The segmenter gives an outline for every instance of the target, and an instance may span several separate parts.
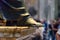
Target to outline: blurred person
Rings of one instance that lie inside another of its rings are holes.
[[[60,30],[59,28],[56,34],[56,40],[60,40]]]
[[[28,10],[31,16],[35,16],[37,13],[37,11],[34,7],[30,7],[29,10]]]
[[[46,19],[44,19],[40,21],[42,22],[40,23],[44,24],[43,35],[43,40],[48,40],[47,37],[47,26],[48,24]]]
[[[59,23],[57,22],[56,22],[53,27],[52,29],[54,38],[56,40],[56,34],[58,30]]]
[[[15,25],[17,24],[18,25],[22,24],[21,25],[27,24],[25,25],[33,25],[42,26],[42,24],[37,22],[32,18],[27,10],[26,10],[23,0],[0,0],[1,5],[0,3],[1,7],[1,9],[3,13],[4,18],[7,20],[7,24],[9,24],[6,26]],[[17,20],[19,22],[16,23]],[[15,22],[13,22],[14,20]]]
[[[30,6],[28,10],[30,14],[35,20],[40,21],[38,17],[37,10],[34,8],[36,7]]]
[[[51,24],[49,26],[49,40],[51,39],[52,40],[56,40],[56,33],[58,29],[58,24],[56,20],[50,20]]]
[[[40,32],[36,32],[38,33],[35,33],[33,38],[31,39],[34,40],[42,40],[41,35],[40,37]]]
[[[60,19],[59,17],[58,22],[59,24],[57,33],[56,34],[56,40],[60,40]]]
[[[42,40],[48,40],[48,35],[49,33],[48,30],[49,32],[48,28],[49,30],[48,26],[50,23],[50,21],[46,21],[45,23],[44,34],[43,33],[44,39]]]

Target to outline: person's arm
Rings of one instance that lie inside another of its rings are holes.
[[[58,30],[56,34],[56,39],[59,40],[60,40],[60,28],[58,28]],[[59,25],[59,27],[60,27],[60,26]]]
[[[56,40],[60,40],[60,35],[56,33]]]
[[[52,24],[52,29],[53,31],[57,31],[58,29],[54,27],[57,25],[53,25]],[[58,27],[59,26],[57,26],[57,27]]]
[[[52,27],[52,30],[57,31],[59,29]]]

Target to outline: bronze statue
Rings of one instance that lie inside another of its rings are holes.
[[[3,16],[8,22],[7,22],[10,25],[10,23],[11,23],[15,25],[16,23],[20,25],[21,24],[24,25],[25,23],[26,25],[37,25],[37,26],[42,26],[42,24],[37,22],[30,16],[29,12],[26,10],[24,3],[22,0],[1,0],[0,4],[1,3],[1,9],[3,13]],[[14,21],[14,22],[11,22],[11,21]],[[16,22],[18,20],[18,22]],[[9,22],[10,22],[10,23]]]

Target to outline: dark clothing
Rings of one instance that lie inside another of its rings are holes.
[[[48,39],[49,40],[50,40],[51,37],[51,40],[56,40],[56,34],[51,30],[50,32],[49,30]]]
[[[19,7],[24,7],[23,2],[22,1],[17,1],[17,0],[4,0],[4,1],[1,1],[1,9],[3,13],[3,15],[6,18],[6,20],[15,20],[19,18],[19,16],[22,16],[20,14],[22,14],[26,12],[25,9],[22,9],[22,10],[18,11],[13,8],[12,7],[19,8]],[[11,6],[13,6],[11,7]],[[6,3],[5,3],[6,2]]]
[[[55,34],[57,31],[52,30],[52,26],[50,23],[49,25],[49,29],[51,29]],[[58,29],[58,25],[60,25],[56,23],[56,24],[53,25],[53,28],[54,28]]]
[[[6,26],[13,26],[17,25],[17,21],[12,21],[14,22],[10,21],[7,21],[6,24]]]
[[[50,23],[49,25],[49,29],[53,30],[52,29],[52,27]]]
[[[58,29],[59,24],[56,24],[55,23],[54,28]],[[58,30],[54,31],[54,33],[58,32],[56,31]]]
[[[44,28],[43,35],[43,40],[48,40],[47,36],[48,34],[48,24],[45,20],[44,24]]]
[[[37,35],[36,37],[32,38],[32,40],[41,40],[41,37]]]
[[[37,13],[37,12],[34,7],[30,7],[29,10],[29,12],[31,16],[35,16]]]
[[[22,18],[21,14],[25,14],[27,12],[26,9],[17,9],[17,10],[13,8],[16,8],[25,7],[23,1],[24,0],[0,0],[0,7],[2,11],[3,18],[7,20],[7,21],[6,25],[9,26],[13,26],[18,24],[17,21],[18,18],[20,20]],[[12,19],[12,23],[11,21]],[[24,18],[23,17],[23,19],[24,19]],[[19,21],[19,23],[20,23],[20,22]]]
[[[53,30],[53,28],[59,29],[58,28],[58,24],[57,23],[53,25],[50,24],[49,27],[51,30],[49,32],[49,36],[48,34],[50,40],[50,36],[52,40],[56,40],[56,34],[57,30]]]

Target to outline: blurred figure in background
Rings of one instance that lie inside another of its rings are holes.
[[[60,40],[60,19],[59,17],[58,22],[59,24],[57,33],[56,34],[56,40]]]
[[[29,10],[28,10],[31,16],[35,16],[37,13],[37,9],[36,11],[34,7],[30,7]]]
[[[47,36],[48,24],[46,19],[44,19],[42,23],[44,24],[43,36],[43,40],[48,40],[47,37]]]
[[[47,39],[51,40],[49,39],[53,40],[56,40],[56,33],[58,29],[58,24],[56,20],[50,20],[51,24],[49,24],[49,32],[48,36],[49,38]]]

